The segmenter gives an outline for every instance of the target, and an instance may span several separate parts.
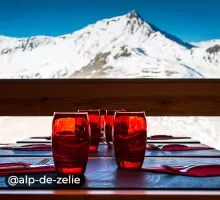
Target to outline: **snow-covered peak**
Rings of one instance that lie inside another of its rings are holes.
[[[94,24],[92,24],[79,31],[74,32],[73,34],[80,34],[86,31],[90,33],[91,29],[99,34],[102,34],[104,30],[107,33],[112,34],[116,37],[118,37],[122,35],[123,34],[134,34],[138,32],[142,32],[143,36],[149,36],[150,32],[154,32],[150,26],[150,25],[146,23],[143,19],[137,12],[133,11],[132,11],[128,13],[127,14],[111,18],[109,18],[98,21]]]
[[[132,10],[126,15],[130,18],[134,18],[132,17],[137,18],[142,18],[136,10]]]
[[[130,22],[135,24],[138,23],[136,24],[141,25],[145,23],[146,23],[144,19],[143,19],[139,13],[134,10],[132,10],[132,11],[125,15],[125,16],[129,22],[130,20]]]

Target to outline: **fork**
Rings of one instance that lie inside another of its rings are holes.
[[[197,166],[199,166],[197,165],[189,165],[183,166],[183,169],[176,169],[171,166],[167,165],[161,165],[162,167],[170,171],[175,172],[181,172],[185,173],[189,170]],[[198,165],[200,166],[205,166],[208,164],[204,164],[204,165]]]
[[[179,147],[183,146],[181,147],[189,147],[185,145],[176,144],[172,144],[162,145],[157,145],[157,146],[153,144],[149,144],[147,145],[153,149],[158,149],[162,150],[164,148],[162,147],[169,146],[173,146],[178,145]]]
[[[37,163],[33,164],[36,165],[44,165],[48,163],[50,160],[51,162],[51,158],[45,158],[43,159]]]
[[[0,167],[1,170],[8,169],[12,169],[23,168],[36,167],[43,166],[51,160],[53,158],[45,158],[36,163],[31,165],[26,163],[26,164],[18,162],[17,164],[22,164],[19,166],[12,166],[4,167]]]
[[[37,137],[31,137],[31,139],[42,139],[51,140],[51,136],[47,136],[43,137],[44,136],[40,137],[41,136]]]
[[[149,147],[153,149],[163,149],[163,146],[165,145],[157,145],[157,146],[153,144],[148,144]]]

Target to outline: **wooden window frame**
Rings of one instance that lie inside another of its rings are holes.
[[[74,111],[79,109],[98,108],[104,108],[109,109],[122,108],[130,110],[145,111],[147,116],[220,116],[220,80],[204,79],[132,79],[87,79],[63,80],[59,79],[47,80],[12,80],[6,79],[0,81],[0,116],[52,116],[54,111]],[[54,190],[46,190],[42,191],[36,190],[24,190],[20,191],[16,190],[0,190],[0,198],[11,199],[15,198],[24,200],[30,198],[33,200],[37,199],[46,200],[54,200],[60,198],[65,198],[65,200],[76,198],[83,199],[111,199],[120,197],[124,199],[172,200],[176,199],[203,200],[207,199],[212,200],[220,199],[220,192],[216,191],[169,191],[149,190],[141,191],[133,190],[129,191],[119,190],[80,190],[76,191]]]

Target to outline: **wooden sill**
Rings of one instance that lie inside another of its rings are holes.
[[[55,79],[47,80],[43,79],[35,80],[13,80],[7,79],[5,80],[0,80],[0,116],[53,116],[54,111],[70,112],[74,110],[82,109],[98,109],[102,108],[109,109],[123,108],[127,110],[136,111],[145,111],[148,116],[220,116],[220,94],[219,90],[220,86],[220,80],[216,79],[152,79],[98,79]]]
[[[129,199],[152,200],[179,200],[183,199],[192,200],[206,200],[206,199],[211,200],[220,200],[220,191],[176,191],[178,190],[172,191],[163,191],[159,190],[155,191],[150,190],[146,191],[140,190],[55,190],[0,190],[0,199],[8,199],[25,200],[23,199],[40,200],[54,200],[62,198],[65,198],[65,200],[74,199],[85,199],[92,200],[105,199],[109,200],[117,198]]]

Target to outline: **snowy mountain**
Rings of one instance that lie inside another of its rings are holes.
[[[220,50],[217,45],[205,47],[201,45],[185,43],[178,38],[161,30],[153,25],[144,21],[140,15],[134,10],[125,15],[99,21],[75,32],[57,37],[40,36],[27,38],[15,38],[0,36],[0,78],[220,78]]]

